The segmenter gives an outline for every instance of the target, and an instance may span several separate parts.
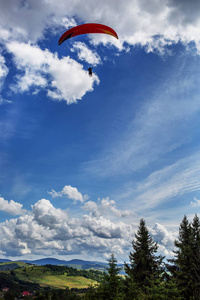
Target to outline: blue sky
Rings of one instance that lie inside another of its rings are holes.
[[[0,254],[2,258],[33,259],[48,256],[67,259],[76,258],[106,260],[113,251],[119,261],[127,260],[140,219],[144,218],[151,234],[158,243],[160,252],[168,257],[172,255],[173,243],[178,233],[178,227],[184,215],[191,221],[200,208],[200,99],[200,49],[199,42],[200,20],[198,13],[199,2],[178,1],[132,0],[114,2],[114,0],[97,2],[93,0],[78,1],[6,1],[0,0],[0,106],[0,234]],[[85,35],[73,38],[58,46],[58,41],[63,32],[72,26],[89,22],[101,23],[112,27],[118,34],[120,40],[104,35]],[[87,72],[88,66],[93,66],[94,75],[90,78]]]

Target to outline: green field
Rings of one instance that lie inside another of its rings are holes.
[[[90,285],[96,285],[97,281],[81,276],[69,276],[67,272],[56,272],[58,273],[53,272],[46,266],[29,265],[29,264],[15,262],[21,267],[12,271],[20,280],[32,282],[37,283],[41,286],[48,286],[54,288],[61,288],[63,289],[67,287],[72,288],[86,288]],[[9,271],[5,271],[5,273],[9,274],[11,272]]]

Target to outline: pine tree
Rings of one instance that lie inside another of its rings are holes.
[[[117,260],[114,255],[113,252],[110,257],[110,259],[108,259],[108,263],[107,272],[104,274],[102,282],[101,282],[99,290],[102,297],[102,299],[111,300],[117,299],[121,299],[120,296],[122,288],[121,283],[121,276],[120,278],[119,273],[121,269],[117,265]]]
[[[179,235],[178,239],[174,243],[178,249],[174,251],[175,255],[175,259],[168,260],[174,264],[168,267],[173,276],[176,280],[180,292],[184,299],[199,299],[200,283],[199,281],[200,277],[200,225],[199,220],[197,216],[194,217],[192,225],[190,223],[185,215],[180,225],[179,231]]]
[[[137,234],[135,234],[135,238],[132,243],[133,248],[134,252],[130,252],[129,258],[130,264],[125,263],[125,271],[127,275],[127,283],[130,288],[130,282],[136,284],[138,288],[143,288],[149,285],[149,282],[156,279],[156,278],[160,278],[163,271],[162,265],[164,257],[160,256],[156,256],[158,248],[157,243],[153,241],[153,239],[150,235],[145,225],[145,220],[141,219]]]
[[[192,270],[191,274],[193,282],[192,287],[193,291],[193,295],[195,299],[198,299],[198,296],[200,299],[200,221],[197,215],[195,215],[195,216],[192,223],[192,229],[193,245],[193,249],[192,266]]]

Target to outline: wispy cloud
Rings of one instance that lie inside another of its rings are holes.
[[[140,170],[163,157],[167,154],[169,154],[192,142],[195,137],[195,132],[192,126],[193,121],[198,120],[197,114],[200,110],[199,94],[200,90],[198,82],[199,72],[194,66],[195,62],[189,63],[185,57],[180,57],[176,63],[179,64],[179,68],[175,65],[168,75],[160,81],[154,81],[151,91],[148,96],[148,100],[138,108],[129,108],[130,113],[128,119],[126,111],[126,121],[127,126],[121,132],[117,132],[117,137],[112,143],[112,140],[105,145],[103,152],[98,154],[96,158],[84,165],[87,171],[101,177],[114,176],[124,174],[128,174]],[[175,71],[182,68],[182,75],[179,74]],[[132,109],[136,112],[131,116]]]
[[[180,196],[184,194],[200,190],[200,154],[196,152],[196,154],[192,156],[178,161],[174,164],[170,166],[164,168],[158,171],[154,172],[146,179],[140,182],[137,186],[137,193],[139,194],[136,199],[138,205],[143,207],[143,209],[152,208],[177,196]]]
[[[78,57],[80,60],[85,61],[90,64],[94,66],[95,66],[101,63],[101,59],[99,55],[95,52],[97,51],[93,51],[90,49],[88,47],[85,43],[79,42],[75,42],[73,45],[73,47],[71,49],[72,52],[77,52]]]
[[[200,200],[198,200],[195,196],[194,201],[191,202],[191,204],[193,207],[197,207],[200,206]]]

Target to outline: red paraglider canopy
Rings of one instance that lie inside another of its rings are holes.
[[[85,24],[79,25],[69,29],[61,36],[59,40],[58,45],[62,44],[64,41],[72,37],[84,34],[95,33],[109,34],[110,35],[118,39],[118,36],[116,32],[111,28],[105,25],[94,23],[89,23]]]

